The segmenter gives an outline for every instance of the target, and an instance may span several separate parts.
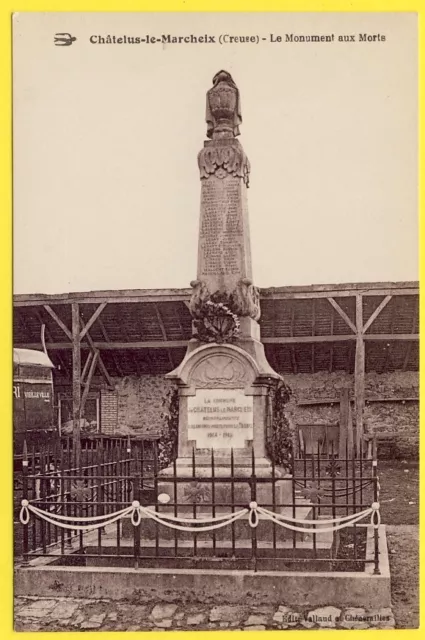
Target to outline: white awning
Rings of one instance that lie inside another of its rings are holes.
[[[13,348],[13,360],[14,364],[27,365],[34,365],[47,367],[54,368],[53,364],[47,355],[43,352],[30,349],[18,348]]]

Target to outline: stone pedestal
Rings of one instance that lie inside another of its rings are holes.
[[[239,344],[222,344],[200,345],[192,340],[187,353],[180,367],[166,376],[178,382],[180,396],[178,457],[176,464],[161,472],[160,491],[169,495],[180,503],[190,500],[190,478],[201,480],[206,477],[223,478],[223,482],[215,482],[215,503],[225,505],[234,502],[243,505],[248,505],[252,498],[251,486],[248,481],[254,472],[257,478],[272,479],[272,466],[266,455],[266,431],[269,389],[277,375],[270,368],[265,358],[261,343],[247,336],[240,344],[247,345],[253,355]],[[272,504],[272,484],[258,482],[256,486],[256,499],[259,504]],[[290,483],[283,480],[276,483],[275,501],[279,504],[291,502]],[[175,485],[170,478],[175,472],[180,477],[188,478],[188,482]],[[275,468],[275,478],[283,478],[286,472]],[[212,467],[212,451],[214,455],[214,471]],[[229,481],[233,474],[234,482]],[[211,485],[204,484],[206,489]]]
[[[178,368],[169,374],[167,378],[176,380],[179,386],[180,398],[178,458],[192,458],[192,449],[196,450],[198,460],[206,455],[210,459],[210,450],[214,449],[217,460],[223,456],[227,457],[233,448],[235,465],[240,467],[242,458],[251,465],[252,448],[259,465],[265,456],[265,428],[267,417],[269,388],[277,376],[269,366],[266,360],[256,359],[248,351],[237,344],[212,344],[198,346],[193,350],[193,341],[184,360]],[[253,340],[248,340],[254,354],[256,350],[261,351],[262,343],[255,345]]]

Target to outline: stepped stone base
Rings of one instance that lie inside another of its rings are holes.
[[[182,466],[177,470],[177,475],[184,477],[186,481],[167,480],[167,473],[162,473],[158,485],[158,495],[164,494],[168,495],[173,503],[177,502],[179,510],[189,508],[193,502],[200,502],[213,503],[218,506],[235,504],[240,508],[247,507],[253,499],[252,489],[250,484],[252,468],[248,467],[236,467],[234,480],[229,480],[230,474],[228,467],[216,467],[214,471],[214,478],[225,478],[222,483],[214,479],[214,488],[211,483],[201,481],[206,478],[211,478],[211,467],[197,467],[196,476],[190,481],[190,468]],[[274,505],[287,505],[293,503],[292,488],[292,476],[276,471],[275,477],[281,479],[274,482],[275,489],[273,493],[271,478],[271,467],[269,461],[264,459],[267,464],[260,468],[256,467],[255,501],[260,505],[270,509]]]

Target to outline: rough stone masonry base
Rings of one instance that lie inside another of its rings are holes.
[[[326,606],[330,603],[335,606],[351,606],[371,608],[391,607],[390,578],[385,529],[381,524],[379,537],[380,565],[380,575],[373,575],[373,567],[369,564],[365,572],[266,572],[210,570],[142,569],[89,567],[67,567],[38,563],[28,567],[18,567],[15,572],[14,596],[67,596],[97,598],[105,597],[115,599],[131,598],[136,590],[141,598],[163,600],[186,598],[201,602],[212,598],[217,604],[242,602],[253,593],[258,602],[283,604],[290,606]],[[368,526],[368,548],[370,537],[372,527]],[[48,560],[54,561],[57,557]]]

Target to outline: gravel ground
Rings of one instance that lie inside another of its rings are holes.
[[[391,576],[391,589],[393,609],[397,628],[417,628],[419,624],[419,533],[417,525],[401,525],[387,526],[387,538],[389,553]]]

